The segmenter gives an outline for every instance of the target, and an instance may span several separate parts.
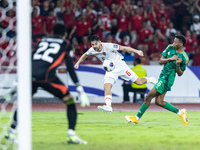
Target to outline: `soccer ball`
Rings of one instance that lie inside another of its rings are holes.
[[[106,60],[108,59],[104,60],[103,65],[103,69],[108,72],[110,72],[114,70],[115,68],[114,62],[110,60]]]

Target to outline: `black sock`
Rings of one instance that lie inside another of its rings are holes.
[[[13,119],[11,124],[11,128],[14,129],[16,128],[17,124],[17,108],[14,113]]]
[[[67,105],[67,116],[69,124],[69,129],[75,130],[75,128],[77,117],[77,113],[75,103],[74,103]]]

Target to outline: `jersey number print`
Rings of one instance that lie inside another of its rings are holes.
[[[39,47],[33,57],[34,60],[41,60],[51,63],[54,61],[52,57],[48,55],[53,54],[55,54],[59,52],[60,46],[58,43],[51,43],[45,42],[41,42],[39,45]]]

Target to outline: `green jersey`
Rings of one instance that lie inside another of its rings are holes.
[[[171,90],[171,87],[174,83],[175,78],[176,74],[176,61],[171,61],[167,63],[165,63],[163,68],[159,77],[159,79],[157,83],[154,87],[158,92],[162,94],[163,93]],[[162,56],[165,58],[170,58],[177,54],[178,58],[182,59],[182,61],[180,65],[181,70],[183,71],[185,70],[188,63],[189,59],[187,55],[184,51],[180,53],[176,53],[176,51],[173,46],[174,45],[168,45],[168,47],[162,52]]]

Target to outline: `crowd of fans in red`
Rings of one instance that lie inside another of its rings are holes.
[[[185,49],[190,59],[189,65],[200,66],[200,18],[200,0],[32,0],[32,43],[34,47],[40,39],[52,35],[52,28],[55,23],[62,23],[66,25],[68,35],[67,39],[73,46],[76,60],[79,57],[91,47],[89,40],[89,37],[93,34],[97,34],[103,42],[108,42],[117,43],[121,45],[128,46],[142,50],[146,54],[142,59],[142,63],[147,65],[155,63],[159,59],[162,52],[168,44],[172,44],[175,34],[184,34],[188,42],[185,45]],[[11,57],[15,54],[16,22],[16,2],[12,2],[12,8],[8,9],[10,5],[9,0],[1,0],[0,5],[0,47],[1,51],[8,49],[7,55]],[[133,61],[134,57],[139,57],[132,54],[122,52],[125,58],[125,61]],[[90,63],[100,63],[94,57],[85,62]]]

